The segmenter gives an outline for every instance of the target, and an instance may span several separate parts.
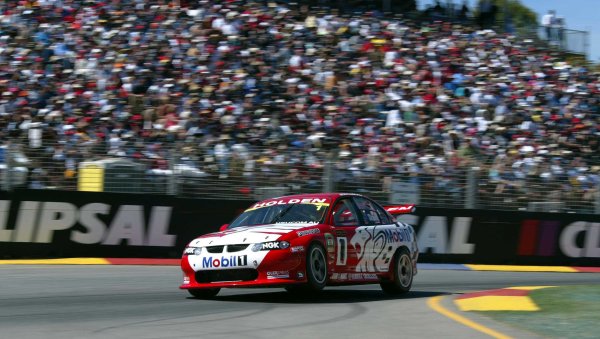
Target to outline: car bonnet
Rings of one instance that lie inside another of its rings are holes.
[[[196,247],[235,244],[249,244],[277,240],[288,233],[309,227],[314,227],[318,225],[317,223],[279,223],[275,224],[232,228],[224,231],[208,234],[196,239],[189,244]]]

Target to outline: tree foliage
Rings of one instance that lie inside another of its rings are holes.
[[[497,11],[496,20],[505,22],[510,21],[517,28],[537,26],[538,24],[537,14],[532,10],[524,5],[518,0],[492,0],[492,3],[497,6]],[[479,0],[479,4],[484,0]]]

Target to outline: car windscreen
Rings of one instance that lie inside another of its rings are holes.
[[[282,224],[291,223],[321,223],[330,204],[321,202],[322,203],[292,203],[280,204],[269,206],[263,206],[256,208],[250,208],[240,215],[230,224],[228,228],[232,228],[246,226],[251,226],[282,223]]]

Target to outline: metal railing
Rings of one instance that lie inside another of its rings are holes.
[[[494,21],[488,23],[486,27],[500,33],[514,34],[521,39],[533,39],[541,43],[541,47],[553,49],[564,52],[588,56],[590,44],[590,32],[588,31],[571,29],[560,25],[553,25],[550,27],[535,24],[524,26],[517,26],[511,21],[505,21],[505,9],[499,13]],[[404,17],[417,21],[443,21],[466,25],[473,27],[480,27],[476,17],[471,16],[465,17],[460,17],[456,7],[451,12],[435,13],[417,12],[405,13]]]
[[[559,175],[549,176],[538,171],[516,172],[510,165],[499,171],[489,164],[472,165],[456,168],[445,165],[393,164],[379,159],[339,157],[337,152],[320,149],[301,149],[281,147],[269,149],[243,146],[195,148],[175,144],[159,147],[153,144],[132,143],[131,148],[117,153],[123,156],[114,156],[111,151],[92,143],[67,146],[63,144],[50,144],[40,148],[31,148],[27,145],[13,143],[0,147],[0,175],[3,190],[20,188],[163,194],[185,197],[256,200],[289,194],[332,191],[363,193],[383,203],[415,203],[421,206],[432,207],[571,212],[600,214],[600,173],[590,171],[583,173],[571,170]]]
[[[589,55],[589,32],[585,31],[569,29],[561,27],[549,27],[540,26],[528,30],[520,32],[523,37],[535,38],[545,42],[552,48],[571,53],[585,55]]]

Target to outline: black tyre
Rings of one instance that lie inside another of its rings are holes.
[[[188,292],[194,297],[200,299],[209,299],[214,297],[219,293],[220,289],[221,288],[213,288],[209,289],[188,289]]]
[[[312,244],[307,251],[306,262],[306,268],[307,282],[304,284],[289,285],[284,287],[286,291],[293,294],[304,295],[321,291],[326,285],[328,272],[325,251],[322,246],[316,244]]]
[[[407,293],[411,288],[414,274],[413,267],[413,263],[408,250],[403,248],[395,254],[392,268],[392,280],[383,282],[380,284],[383,291],[389,294],[400,294]]]
[[[326,255],[323,247],[317,244],[312,244],[309,248],[307,252],[306,262],[307,284],[307,288],[312,291],[318,291],[322,290],[325,286],[327,281],[327,276],[328,272]]]

